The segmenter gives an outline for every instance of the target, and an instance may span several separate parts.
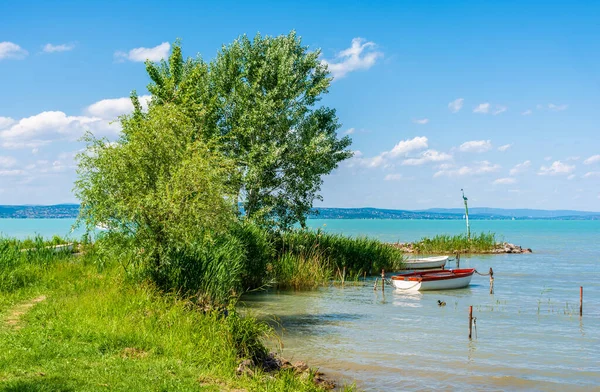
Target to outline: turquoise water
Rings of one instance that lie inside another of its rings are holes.
[[[243,300],[246,307],[262,317],[277,320],[284,342],[283,355],[292,360],[303,360],[340,380],[355,381],[363,390],[476,390],[493,391],[516,390],[600,390],[600,221],[472,221],[472,232],[491,231],[501,234],[507,241],[534,249],[534,254],[464,257],[460,267],[473,267],[485,272],[492,266],[495,272],[495,295],[489,295],[489,279],[475,275],[469,288],[458,290],[409,294],[387,288],[384,294],[373,291],[373,280],[342,287],[335,286],[307,292],[269,292],[248,296]],[[441,233],[459,233],[464,231],[464,221],[392,220],[308,220],[311,227],[352,235],[370,235],[386,241],[409,241]],[[0,220],[0,231],[3,235],[24,237],[35,232],[45,236],[68,233],[73,222],[69,220]],[[473,306],[478,335],[472,341],[468,339],[468,306]],[[584,286],[584,316],[579,318],[579,286]],[[437,300],[446,301],[446,307],[438,307]]]

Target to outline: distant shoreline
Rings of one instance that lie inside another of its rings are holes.
[[[315,208],[308,219],[375,219],[404,220],[408,219],[417,220],[464,220],[464,215],[460,209],[432,209],[417,211],[370,208]],[[592,212],[569,210],[555,210],[504,209],[484,208],[470,208],[469,220],[600,220],[600,212]],[[34,205],[0,205],[0,218],[9,219],[76,219],[79,213],[79,204],[61,204],[59,205],[40,206]]]

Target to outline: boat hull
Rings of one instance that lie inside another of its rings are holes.
[[[415,259],[405,261],[404,266],[405,264],[405,270],[432,269],[435,268],[443,268],[448,260],[448,256],[442,256],[438,257],[434,257]]]
[[[469,285],[475,269],[467,269],[465,270],[444,270],[419,273],[401,274],[392,277],[392,281],[395,287],[400,290],[419,291],[444,290],[464,288]]]

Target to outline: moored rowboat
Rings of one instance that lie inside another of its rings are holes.
[[[437,256],[435,257],[431,257],[412,259],[407,260],[403,263],[406,265],[404,269],[411,270],[423,269],[436,268],[443,268],[446,263],[448,256]]]
[[[418,291],[437,290],[454,289],[466,287],[470,284],[471,278],[476,269],[455,269],[453,270],[446,270],[424,271],[395,275],[391,277],[392,282],[396,288],[405,290]]]

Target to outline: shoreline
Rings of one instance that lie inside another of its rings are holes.
[[[500,243],[497,243],[495,248],[491,250],[478,251],[458,250],[451,250],[432,252],[438,254],[450,255],[461,254],[530,254],[534,252],[531,248],[527,248],[507,242]],[[393,247],[399,249],[405,253],[414,254],[427,254],[424,252],[420,252],[415,248],[419,243],[411,242],[405,243],[397,242],[395,243],[388,243]]]

